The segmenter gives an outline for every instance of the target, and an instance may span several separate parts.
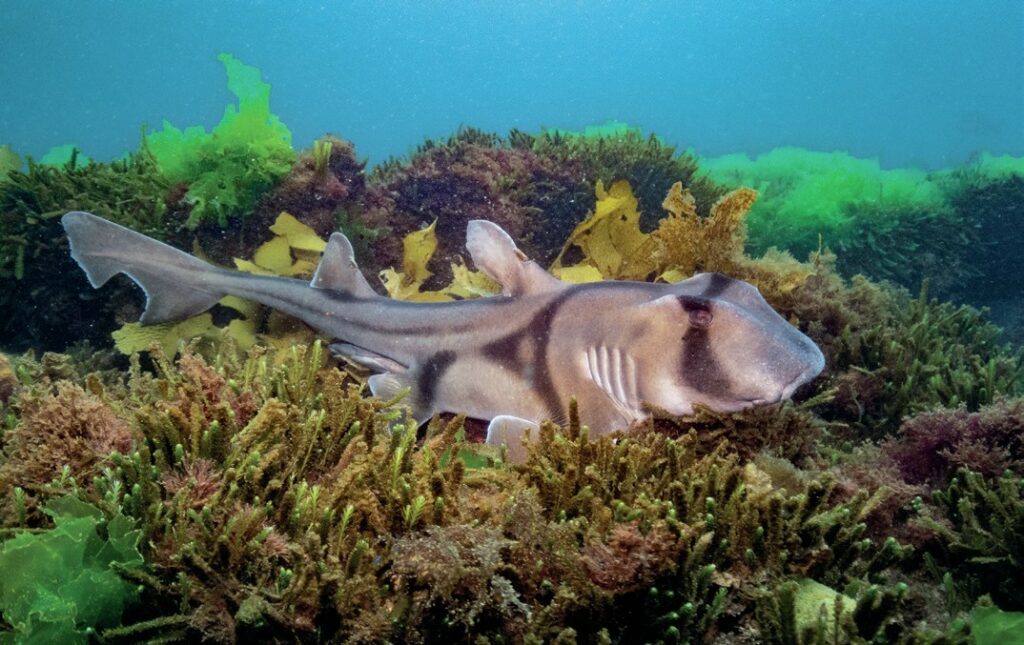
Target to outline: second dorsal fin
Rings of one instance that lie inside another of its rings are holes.
[[[527,257],[519,250],[510,236],[500,226],[485,220],[473,220],[468,223],[466,247],[476,267],[498,283],[502,288],[503,295],[518,295],[556,290],[566,285]]]
[[[355,261],[353,249],[350,242],[345,235],[339,232],[335,232],[331,236],[311,282],[312,287],[317,288],[344,291],[360,297],[368,297],[377,295],[361,273]]]

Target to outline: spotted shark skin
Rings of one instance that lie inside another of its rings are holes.
[[[350,243],[340,232],[332,235],[313,281],[251,275],[214,266],[191,255],[89,213],[71,211],[62,218],[73,256],[96,288],[118,272],[129,276],[144,289],[148,301],[140,322],[153,325],[202,313],[227,294],[252,300],[299,318],[332,340],[335,354],[378,372],[368,380],[372,393],[386,398],[408,389],[405,401],[419,422],[438,412],[453,412],[491,421],[487,442],[507,445],[513,461],[523,458],[522,439],[546,419],[566,421],[570,397],[578,399],[581,420],[595,434],[608,433],[644,418],[651,405],[675,414],[689,414],[697,403],[725,412],[782,400],[821,372],[825,360],[818,346],[774,311],[752,285],[714,273],[699,274],[676,285],[615,281],[580,284],[562,283],[523,255],[504,231],[489,221],[473,220],[467,228],[467,247],[475,265],[502,286],[502,294],[487,298],[441,303],[410,303],[378,295],[357,268]]]

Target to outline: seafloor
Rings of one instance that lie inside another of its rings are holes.
[[[145,134],[138,150],[112,163],[93,162],[71,145],[35,161],[0,146],[0,485],[0,642],[426,642],[1007,643],[1024,641],[1024,359],[1021,354],[1024,252],[1024,158],[988,157],[941,172],[880,168],[876,161],[786,147],[761,156],[699,159],[625,125],[501,135],[465,129],[368,170],[348,141],[328,135],[300,153],[269,107],[269,86],[233,57],[222,56],[238,100],[212,132],[172,127]],[[827,357],[825,371],[788,401],[732,414],[707,410],[682,419],[654,409],[649,421],[611,436],[593,436],[572,411],[565,425],[546,424],[521,465],[481,443],[482,422],[448,414],[416,429],[399,400],[370,398],[362,372],[329,356],[324,343],[300,322],[233,298],[188,321],[140,328],[141,292],[121,277],[94,292],[69,256],[59,216],[84,209],[220,263],[256,273],[309,277],[331,231],[344,230],[371,282],[392,297],[426,302],[488,296],[496,286],[463,261],[466,222],[480,218],[500,223],[530,256],[567,281],[622,279],[674,282],[700,271],[717,271],[753,283],[776,310],[815,341]]]

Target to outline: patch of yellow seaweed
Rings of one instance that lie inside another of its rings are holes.
[[[453,281],[445,288],[435,291],[422,291],[423,284],[434,274],[426,267],[437,250],[436,220],[427,227],[409,234],[403,238],[403,262],[402,271],[396,271],[392,268],[382,271],[379,276],[388,295],[396,299],[423,302],[438,302],[492,295],[500,291],[498,285],[483,273],[469,269],[464,263],[452,264]]]
[[[654,279],[671,283],[681,281],[699,272],[714,271],[750,281],[765,292],[785,293],[804,283],[815,271],[811,265],[799,262],[787,253],[772,248],[762,258],[752,259],[743,254],[746,238],[745,219],[758,194],[749,188],[739,188],[721,197],[713,206],[707,218],[697,215],[695,198],[678,182],[673,185],[663,203],[666,214],[655,231],[647,234],[640,230],[637,202],[628,183],[620,180],[608,190],[599,182],[596,189],[598,200],[594,213],[576,227],[551,269],[552,273],[561,279],[572,282],[587,282],[605,279],[636,280]],[[584,258],[576,265],[562,266],[562,258],[571,246],[578,247]]]
[[[294,342],[310,342],[309,334],[266,337],[258,333],[259,305],[235,296],[227,296],[218,303],[237,312],[239,317],[231,319],[225,326],[216,326],[210,313],[203,313],[183,321],[145,326],[135,323],[128,323],[112,333],[116,349],[126,355],[147,350],[154,344],[159,345],[166,356],[174,356],[184,342],[197,338],[213,341],[229,338],[243,351],[260,341],[264,344],[285,346]],[[286,212],[282,212],[270,229],[276,236],[256,249],[252,261],[235,258],[234,263],[239,270],[259,275],[278,275],[294,277],[311,277],[327,244],[313,230]],[[202,257],[201,249],[194,249],[196,255]]]
[[[286,212],[282,212],[270,229],[276,235],[256,249],[252,261],[235,258],[234,263],[239,270],[260,275],[276,275],[294,277],[311,277],[326,246],[326,242],[317,235],[315,231]]]

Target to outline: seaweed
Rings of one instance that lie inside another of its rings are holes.
[[[16,405],[20,418],[16,426],[3,435],[3,460],[0,464],[0,497],[4,502],[0,507],[0,525],[12,525],[16,518],[24,520],[27,513],[35,521],[40,499],[45,499],[52,480],[60,477],[65,470],[77,477],[87,479],[98,474],[112,451],[127,451],[132,444],[132,434],[129,425],[103,400],[70,382],[60,381],[52,394],[49,387],[30,388],[18,395]],[[22,500],[16,504],[14,488],[21,489]]]
[[[405,163],[395,160],[378,166],[371,174],[361,212],[348,214],[360,219],[365,225],[382,233],[369,243],[372,250],[365,268],[373,272],[401,264],[401,238],[436,220],[442,268],[426,288],[433,288],[452,280],[447,267],[462,255],[467,221],[474,219],[486,219],[499,224],[513,237],[528,256],[545,263],[554,258],[563,239],[585,215],[590,191],[578,162],[559,163],[526,149],[512,147],[499,137],[468,129],[457,133],[445,141],[426,141]]]
[[[1008,611],[1021,611],[1024,607],[1022,583],[1024,574],[1024,477],[1008,472],[992,479],[968,470],[961,470],[944,489],[933,492],[930,506],[922,506],[922,516],[915,521],[942,538],[933,542],[929,552],[938,568],[949,572],[953,587],[969,598],[977,598],[983,594],[989,594],[998,607]]]
[[[10,524],[43,523],[35,508],[70,492],[111,516],[120,512],[140,531],[145,568],[121,573],[141,588],[141,601],[125,617],[125,624],[98,632],[105,639],[169,638],[210,640],[343,638],[363,641],[498,638],[624,642],[639,640],[692,641],[745,632],[773,638],[764,603],[794,581],[811,580],[849,595],[853,622],[841,619],[842,634],[893,634],[891,624],[911,621],[917,608],[898,601],[899,568],[912,561],[909,548],[884,535],[870,539],[867,524],[886,499],[876,490],[841,495],[831,475],[801,470],[728,441],[775,421],[808,428],[807,410],[795,406],[731,419],[708,414],[689,425],[680,419],[669,433],[640,428],[628,435],[591,439],[574,411],[565,427],[545,424],[524,465],[507,467],[497,453],[467,445],[461,417],[433,421],[419,436],[409,425],[400,402],[365,398],[360,383],[328,363],[320,345],[238,352],[227,347],[205,360],[189,348],[173,363],[156,348],[149,355],[155,372],[144,371],[137,358],[125,384],[87,376],[85,393],[129,429],[130,444],[95,450],[96,461],[71,460],[54,475],[50,468],[36,478],[56,477],[10,508]],[[37,379],[14,396],[14,409],[23,414],[51,382],[34,367]],[[48,463],[62,461],[56,440],[37,447]],[[50,358],[50,373],[81,379],[70,365]],[[3,466],[23,482],[27,461],[14,459]],[[55,415],[60,397],[39,399]],[[800,457],[810,468],[817,457],[811,450]]]
[[[145,150],[117,162],[80,165],[73,161],[61,168],[46,166],[29,159],[26,171],[12,171],[0,184],[0,279],[5,283],[0,292],[0,337],[6,349],[17,351],[33,348],[62,350],[74,342],[88,341],[98,345],[106,343],[118,320],[139,314],[139,295],[127,280],[117,279],[95,294],[70,257],[59,217],[69,210],[86,210],[164,241],[174,236],[174,224],[166,202],[170,186]]]
[[[11,629],[0,635],[5,642],[38,642],[87,643],[98,630],[119,625],[124,609],[138,597],[137,586],[122,578],[118,573],[142,566],[142,558],[138,550],[139,533],[131,520],[118,513],[108,517],[94,506],[84,503],[73,494],[49,501],[44,510],[53,519],[54,527],[37,532],[20,531],[0,545],[0,568],[5,572],[0,581],[0,612]]]
[[[789,581],[761,596],[758,602],[758,621],[762,627],[761,642],[782,644],[823,645],[830,643],[882,643],[904,642],[912,635],[903,623],[898,610],[907,589],[904,583],[887,586],[871,586],[864,589],[854,598],[813,581],[804,579],[799,581]]]
[[[969,412],[966,407],[936,410],[919,414],[904,421],[899,430],[899,434],[883,444],[883,449],[898,467],[906,481],[936,487],[944,486],[958,469],[964,468],[991,478],[1009,471],[1024,476],[1024,399],[997,398],[993,403],[983,406],[976,412]]]
[[[22,162],[20,158],[9,145],[4,144],[0,146],[0,181],[6,178],[9,173],[13,171],[19,171],[22,166]]]
[[[856,215],[853,209],[874,205],[890,213],[907,208],[937,208],[939,213],[945,213],[943,190],[922,171],[911,169],[882,170],[876,159],[861,159],[842,152],[818,152],[785,146],[760,155],[753,159],[743,154],[701,159],[701,166],[712,180],[728,186],[748,186],[762,193],[762,200],[750,211],[751,247],[758,252],[773,246],[787,249],[801,258],[819,247],[819,235],[833,248],[854,239]]]
[[[1000,329],[987,321],[982,313],[970,307],[940,302],[929,297],[925,288],[917,298],[910,298],[907,293],[881,290],[872,295],[881,309],[874,314],[876,320],[859,329],[847,325],[836,335],[826,351],[832,377],[830,385],[838,391],[827,409],[834,418],[855,425],[862,437],[879,437],[894,433],[903,417],[921,412],[937,406],[965,406],[970,412],[990,403],[1000,394],[1012,396],[1024,385],[1024,353],[1000,342]],[[872,287],[862,280],[859,286],[869,294]]]
[[[223,227],[231,218],[248,216],[255,206],[258,198],[291,169],[295,156],[291,146],[291,132],[269,109],[270,86],[261,80],[259,69],[244,64],[231,55],[222,53],[217,57],[224,65],[228,80],[228,87],[239,103],[227,105],[220,123],[208,134],[200,125],[182,130],[165,121],[162,130],[146,135],[146,143],[162,174],[171,182],[188,184],[185,197],[191,208],[187,223],[191,228],[208,219]]]
[[[626,181],[635,189],[641,214],[640,227],[649,231],[657,225],[662,200],[672,185],[679,181],[695,196],[698,210],[705,216],[710,206],[727,191],[705,177],[699,176],[697,159],[688,152],[677,152],[675,147],[667,144],[654,134],[645,136],[640,129],[613,122],[596,126],[588,126],[583,133],[548,129],[533,137],[521,132],[509,133],[514,146],[530,149],[541,157],[549,158],[560,164],[580,164],[589,182],[601,182],[609,186],[619,181]]]

